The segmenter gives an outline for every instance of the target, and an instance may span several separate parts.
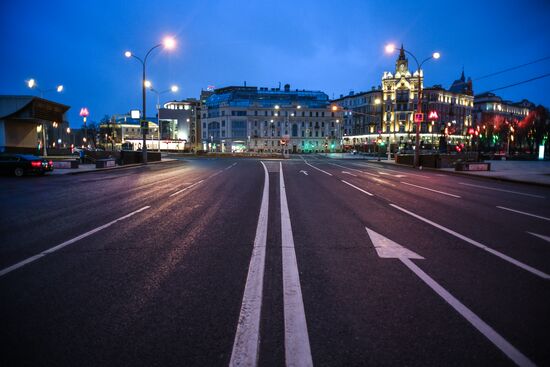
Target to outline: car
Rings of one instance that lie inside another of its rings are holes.
[[[18,154],[0,154],[0,172],[14,175],[20,177],[24,175],[33,173],[43,175],[47,172],[53,171],[53,161],[32,155]]]

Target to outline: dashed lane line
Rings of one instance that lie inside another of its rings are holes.
[[[500,206],[496,206],[497,208],[521,214],[528,216],[534,217],[536,218],[545,220],[550,221],[550,218],[534,214],[517,210],[505,207]]]
[[[182,189],[171,194],[169,197],[172,197],[177,195],[199,184],[203,182],[205,180],[201,180],[199,181],[194,183]]]
[[[304,160],[305,163],[309,166],[327,175],[332,176],[333,176],[332,174],[328,172],[316,167],[312,165],[306,161]]]
[[[550,279],[550,275],[543,272],[517,260],[511,257],[491,248],[465,236],[432,221],[423,217],[398,206],[394,204],[389,205],[405,213],[418,219],[454,236],[483,250],[504,260],[543,279],[548,280]]]
[[[359,191],[364,193],[370,196],[374,196],[375,195],[362,189],[344,180],[340,180],[344,183],[349,186],[354,188]]]
[[[401,183],[407,185],[411,186],[425,190],[441,194],[457,198],[461,198],[461,196],[456,195],[433,189],[417,185],[406,182],[401,181]]]
[[[0,277],[5,275],[15,270],[33,262],[47,255],[57,251],[80,240],[98,232],[104,229],[109,227],[118,222],[128,218],[145,210],[151,207],[149,205],[144,207],[96,228],[62,243],[24,260],[8,267],[4,269],[0,270]]]
[[[504,192],[520,195],[545,199],[546,197],[544,196],[526,193],[510,190],[502,189],[491,187],[480,185],[472,184],[461,182],[459,182],[459,184],[467,186],[479,188],[489,190]]]

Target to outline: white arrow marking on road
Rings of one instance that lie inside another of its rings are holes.
[[[407,249],[395,242],[373,231],[368,228],[366,228],[369,236],[376,250],[379,257],[384,258],[403,258],[423,259],[425,258],[412,251]]]
[[[461,234],[443,226],[410,211],[400,207],[394,204],[388,204],[391,206],[409,215],[433,226],[451,235],[460,239],[492,254],[520,268],[529,272],[546,280],[550,280],[550,275],[543,272],[517,260],[503,253],[493,249],[483,244]]]
[[[548,236],[546,236],[539,234],[531,232],[526,232],[532,235],[540,238],[548,242],[550,242],[550,237]]]
[[[533,362],[512,345],[473,312],[416,265],[409,259],[424,259],[423,257],[411,251],[391,240],[365,227],[370,238],[379,256],[383,258],[397,258],[419,277],[419,278],[442,298],[453,308],[490,341],[513,361],[519,366],[536,366]]]
[[[307,171],[303,170],[298,171],[301,173],[302,173],[307,176],[308,175]]]
[[[353,177],[357,177],[357,175],[351,173],[346,171],[342,171],[343,174],[347,174],[353,176]]]

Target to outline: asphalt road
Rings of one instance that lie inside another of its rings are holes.
[[[76,175],[15,178],[0,176],[0,366],[225,366],[229,365],[290,366],[475,366],[550,365],[550,189],[383,165],[374,162],[324,159],[306,155],[288,160],[194,159]]]

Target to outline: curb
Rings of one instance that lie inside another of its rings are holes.
[[[463,172],[457,171],[445,171],[435,168],[429,168],[423,167],[422,171],[425,170],[452,175],[457,175],[461,176],[492,180],[497,181],[516,183],[526,184],[531,185],[542,187],[550,187],[550,183],[545,183],[529,181],[513,179],[499,176],[487,176],[475,175]],[[370,161],[373,163],[389,166],[408,167],[414,170],[411,166],[394,163],[389,163],[381,161]]]
[[[145,166],[147,166],[141,163],[135,163],[137,164],[133,164],[118,166],[107,168],[102,168],[90,170],[73,172],[66,173],[65,175],[76,175],[88,173],[107,171],[122,169],[129,168],[133,168]],[[150,162],[149,161],[147,165],[155,164],[172,162],[174,160],[164,161],[160,161]],[[61,176],[63,175],[58,175]]]

